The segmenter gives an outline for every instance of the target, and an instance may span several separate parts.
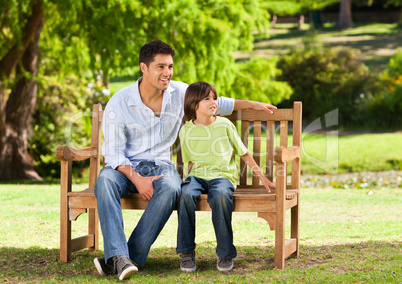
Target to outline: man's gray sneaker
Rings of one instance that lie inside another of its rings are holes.
[[[98,257],[94,259],[94,263],[97,270],[100,275],[105,276],[115,274],[117,273],[114,270],[114,266],[112,265],[107,264],[104,257]]]
[[[221,259],[219,258],[217,265],[217,269],[220,271],[228,271],[232,269],[233,269],[233,260],[231,259]]]
[[[100,275],[105,276],[117,274],[120,280],[125,280],[132,276],[139,269],[131,262],[132,261],[125,256],[118,255],[120,256],[115,256],[110,258],[106,263],[105,258],[101,257],[95,258],[94,261],[95,266]]]
[[[114,267],[120,280],[125,280],[131,277],[134,273],[138,271],[138,268],[132,263],[130,259],[125,256],[119,255],[113,257]]]
[[[192,272],[196,270],[195,252],[193,251],[194,252],[180,254],[181,258],[180,266],[180,270],[186,272]]]

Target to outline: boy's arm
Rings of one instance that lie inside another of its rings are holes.
[[[267,178],[262,172],[259,166],[258,166],[253,158],[249,152],[247,150],[247,153],[245,155],[241,156],[242,160],[247,164],[260,179],[265,187],[268,193],[270,193],[271,192],[270,187],[275,188],[276,188],[276,185]]]
[[[194,163],[190,161],[189,163],[188,161],[188,173],[190,173],[192,168],[194,164]]]

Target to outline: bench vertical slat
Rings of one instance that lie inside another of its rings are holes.
[[[182,179],[184,178],[184,166],[182,158],[181,145],[180,140],[181,139],[177,138],[177,153],[176,151],[177,158],[176,169]]]
[[[261,146],[261,121],[254,121],[253,136],[253,157],[257,165],[260,166]],[[257,186],[260,184],[260,180],[258,176],[254,175],[254,173],[252,173],[252,184],[253,186]]]
[[[241,124],[241,139],[244,145],[248,148],[249,121],[242,121]],[[240,185],[247,185],[247,166],[245,162],[241,159],[240,160],[240,180],[239,178]]]
[[[101,104],[97,104],[93,106],[92,121],[92,126],[91,145],[92,151],[96,151],[96,156],[91,158],[90,159],[89,185],[89,187],[95,187],[96,180],[98,176],[100,171],[101,149],[101,134],[102,136],[101,126],[103,118],[103,112]],[[97,209],[88,209],[88,235],[94,238],[93,242],[93,246],[89,248],[90,251],[94,251],[98,250],[99,242],[99,219]]]
[[[274,158],[273,160],[274,154],[275,133],[275,122],[273,121],[267,121],[267,126],[266,137],[267,141],[266,146],[266,174],[269,180],[273,181],[273,175],[274,171],[273,166]]]
[[[294,105],[294,111],[293,132],[293,146],[296,146],[301,147],[301,130],[302,126],[301,117],[301,103],[295,102]],[[295,160],[297,161],[292,162],[292,179],[291,184],[293,189],[299,189],[300,179],[300,177],[298,173],[300,172],[300,159]]]
[[[280,121],[280,146],[285,147],[289,146],[288,145],[288,121]]]
[[[280,146],[281,146],[286,148],[288,145],[288,121],[280,121]],[[285,173],[287,170],[287,164],[285,164]]]
[[[300,192],[296,197],[297,199],[297,205],[291,208],[291,238],[296,240],[295,248],[295,252],[290,255],[294,257],[299,257],[299,231],[300,209]],[[294,110],[293,133],[293,146],[297,146],[301,147],[302,120],[302,106],[301,102],[294,102]],[[292,188],[296,189],[300,189],[300,175],[301,159],[296,159],[298,160],[292,162],[292,178],[291,182]]]
[[[89,181],[89,187],[94,187],[100,170],[100,159],[101,153],[100,149],[101,141],[101,126],[102,120],[101,116],[103,112],[101,104],[97,104],[93,106],[92,119],[92,126],[91,145],[92,151],[96,151],[96,156],[90,158],[90,163],[89,174],[90,172]]]

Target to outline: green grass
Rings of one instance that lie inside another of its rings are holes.
[[[368,134],[339,136],[334,135],[304,134],[302,142],[303,147],[302,170],[305,173],[331,173],[333,174],[347,172],[376,171],[393,170],[402,170],[402,149],[400,145],[402,145],[402,133],[384,133],[382,134]]]
[[[233,271],[226,273],[221,273],[216,270],[215,239],[209,212],[201,212],[197,213],[197,272],[190,274],[179,272],[179,258],[175,251],[177,217],[175,211],[153,246],[145,265],[127,283],[181,283],[196,282],[219,283],[392,283],[398,283],[402,275],[400,264],[402,260],[401,247],[402,189],[386,190],[371,188],[371,195],[365,190],[303,189],[301,197],[301,230],[300,259],[288,259],[284,270],[273,269],[274,241],[274,232],[269,230],[265,221],[250,213],[234,213],[233,218],[234,240],[238,253]],[[58,260],[59,249],[59,185],[48,185],[2,184],[0,188],[0,278],[6,283],[103,283],[118,282],[117,276],[102,277],[98,275],[92,261],[94,257],[103,255],[102,238],[99,252],[82,251],[74,253],[71,263],[63,263]],[[127,237],[142,213],[141,211],[124,211],[126,233]],[[85,214],[74,223],[73,235],[83,234],[86,221]]]
[[[338,135],[341,133],[330,132],[328,135],[322,134],[302,133],[302,160],[301,165],[302,173],[307,174],[335,174],[349,172],[402,170],[402,138],[402,133],[397,132],[393,133],[364,134],[354,135]],[[263,150],[262,154],[261,165],[265,165],[266,161],[265,158],[266,150]],[[261,149],[266,149],[266,144],[264,134],[261,143]],[[251,154],[253,148],[252,141],[249,139],[249,147]],[[279,145],[279,135],[276,135],[275,145]],[[288,145],[292,145],[292,136],[290,136]]]

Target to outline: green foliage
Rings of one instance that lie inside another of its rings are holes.
[[[268,10],[269,14],[280,16],[294,16],[304,14],[304,15],[308,14],[311,10],[320,10],[335,3],[340,2],[339,0],[302,0],[304,1],[296,0],[270,0],[266,1],[263,1],[262,7]]]
[[[274,80],[276,76],[280,75],[280,70],[276,68],[276,59],[267,60],[260,58],[253,58],[248,61],[236,64],[238,69],[236,75],[233,85],[229,86],[231,88],[225,93],[232,97],[238,99],[242,99],[259,101],[269,103],[276,105],[283,100],[289,98],[292,92],[292,90],[288,84],[288,83]]]
[[[33,119],[33,130],[30,142],[29,152],[33,156],[35,168],[40,176],[47,178],[53,178],[60,177],[60,164],[55,155],[57,146],[62,145],[66,145],[76,148],[86,147],[90,145],[91,123],[92,104],[101,103],[105,104],[105,99],[104,94],[98,92],[99,88],[87,84],[87,81],[73,76],[65,77],[63,83],[54,77],[43,77],[40,86],[40,92]],[[78,177],[82,174],[81,170],[88,165],[88,162],[74,163],[74,172]]]
[[[34,158],[37,170],[44,176],[57,176],[58,166],[54,156],[56,145],[65,144],[63,130],[70,116],[77,112],[86,110],[94,101],[84,99],[88,96],[84,89],[88,82],[96,81],[96,87],[100,90],[99,82],[107,86],[110,76],[129,75],[139,77],[138,56],[140,48],[145,42],[158,38],[172,45],[176,49],[175,68],[175,79],[190,82],[201,80],[211,82],[222,95],[235,80],[237,69],[232,52],[239,50],[251,50],[253,46],[253,32],[257,30],[264,34],[268,26],[268,13],[260,8],[260,0],[237,0],[228,2],[221,0],[206,1],[202,0],[180,0],[167,2],[162,0],[115,0],[61,1],[44,0],[46,22],[41,35],[40,50],[41,54],[40,69],[38,79],[41,85],[41,90],[36,109],[33,134],[29,149]],[[33,0],[20,0],[18,1],[6,1],[2,8],[1,21],[3,33],[7,35],[9,40],[0,43],[0,55],[3,56],[12,45],[21,39],[24,22],[18,21],[23,13],[28,14]],[[88,122],[77,122],[73,128],[76,134],[71,141],[77,145],[88,146],[84,143],[88,134]],[[55,94],[60,95],[60,99],[56,98]]]
[[[229,2],[221,0],[208,1],[200,0],[180,0],[168,2],[161,0],[122,0],[118,1],[100,0],[92,0],[72,4],[73,8],[62,10],[63,5],[58,5],[57,10],[63,21],[56,20],[54,31],[65,44],[64,47],[73,46],[72,51],[67,58],[74,57],[88,66],[82,70],[91,72],[96,76],[100,76],[106,85],[111,76],[132,75],[140,76],[138,65],[138,54],[141,46],[146,42],[157,38],[167,42],[175,48],[176,52],[175,65],[176,79],[191,83],[195,81],[202,80],[213,83],[218,90],[229,81],[233,81],[234,75],[233,65],[234,61],[232,53],[238,49],[251,50],[253,46],[253,37],[252,32],[257,28],[261,33],[268,28],[268,14],[260,8],[260,2],[256,0],[238,0]],[[77,67],[77,62],[67,61]]]
[[[387,67],[386,70],[378,75],[378,79],[370,93],[361,100],[360,105],[360,110],[362,114],[362,118],[366,125],[376,128],[390,128],[399,129],[402,124],[402,66],[402,49],[399,49],[391,58]]]
[[[26,24],[27,17],[23,17],[31,14],[30,7],[33,0],[21,0],[16,3],[18,1],[0,0],[0,26],[2,30],[2,38],[0,41],[0,58],[2,58],[14,44],[19,43],[23,35],[22,27]]]
[[[291,16],[303,14],[304,12],[302,4],[295,1],[263,1],[265,2],[261,5],[272,15],[283,16]]]
[[[372,77],[369,73],[367,67],[358,59],[359,51],[350,49],[337,50],[331,49],[303,49],[297,50],[290,54],[282,57],[278,62],[278,66],[282,71],[282,75],[278,78],[289,83],[294,91],[289,101],[283,103],[283,105],[287,105],[296,100],[302,100],[304,105],[303,110],[304,119],[311,120],[322,116],[326,113],[335,109],[339,109],[339,118],[340,124],[344,126],[352,124],[356,119],[355,114],[357,110],[357,101],[371,83]]]

